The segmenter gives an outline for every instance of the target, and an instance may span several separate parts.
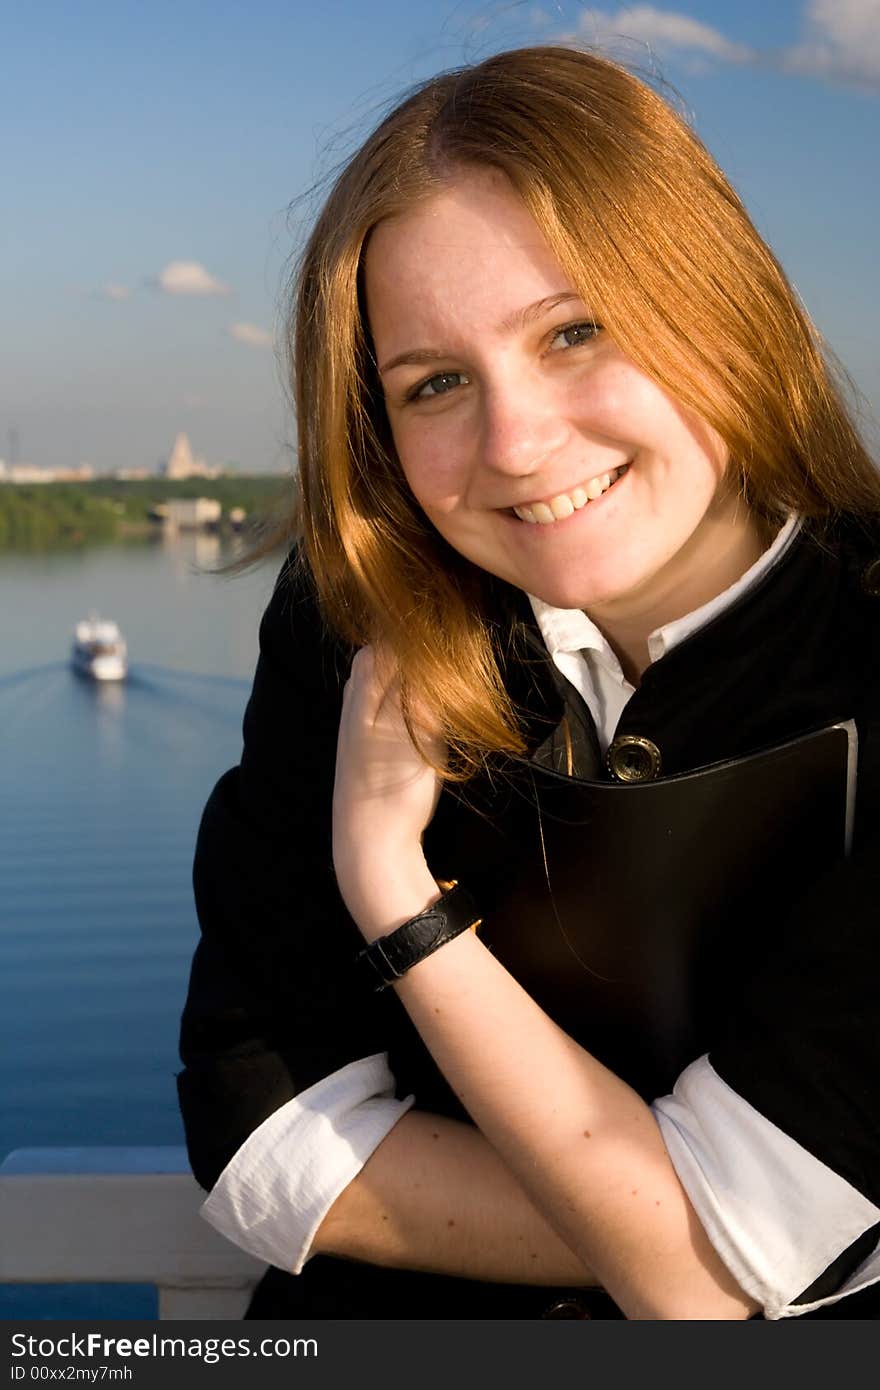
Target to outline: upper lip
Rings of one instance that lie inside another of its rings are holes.
[[[627,465],[628,459],[620,463],[589,473],[582,479],[567,487],[558,488],[539,497],[532,497],[521,499],[503,504],[496,509],[501,510],[509,510],[517,508],[530,507],[541,504],[547,505],[555,498],[565,495],[569,496],[579,488],[585,488],[593,480],[602,476],[606,473],[610,474]]]

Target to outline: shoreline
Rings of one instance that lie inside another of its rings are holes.
[[[212,480],[196,477],[178,480],[155,478],[136,480],[101,479],[84,482],[61,482],[22,484],[0,481],[0,553],[66,550],[137,540],[147,541],[173,532],[173,528],[166,528],[150,514],[169,503],[206,499],[219,503],[220,517],[209,526],[180,527],[183,534],[214,535],[228,539],[250,535],[268,520],[289,510],[291,475],[229,475]],[[241,518],[233,527],[230,516],[239,511]]]

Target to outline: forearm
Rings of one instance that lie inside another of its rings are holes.
[[[758,1308],[737,1286],[703,1231],[677,1178],[650,1110],[631,1089],[561,1032],[472,934],[467,932],[413,968],[396,987],[414,1023],[464,1105],[545,1218],[631,1318],[744,1318]]]
[[[597,1281],[541,1215],[486,1139],[473,1126],[412,1110],[400,1120],[330,1209],[313,1242],[312,1253],[332,1254],[387,1267],[417,1270],[492,1282],[580,1287]]]

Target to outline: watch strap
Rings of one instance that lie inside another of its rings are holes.
[[[413,966],[465,931],[479,926],[480,920],[474,900],[461,885],[455,883],[432,906],[403,924],[387,935],[372,942],[358,954],[357,959],[376,991],[381,991],[399,979]]]

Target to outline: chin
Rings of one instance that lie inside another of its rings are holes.
[[[533,595],[555,608],[589,610],[592,606],[601,605],[619,597],[633,587],[633,581],[628,577],[609,576],[604,578],[567,576],[543,582],[527,590]]]

